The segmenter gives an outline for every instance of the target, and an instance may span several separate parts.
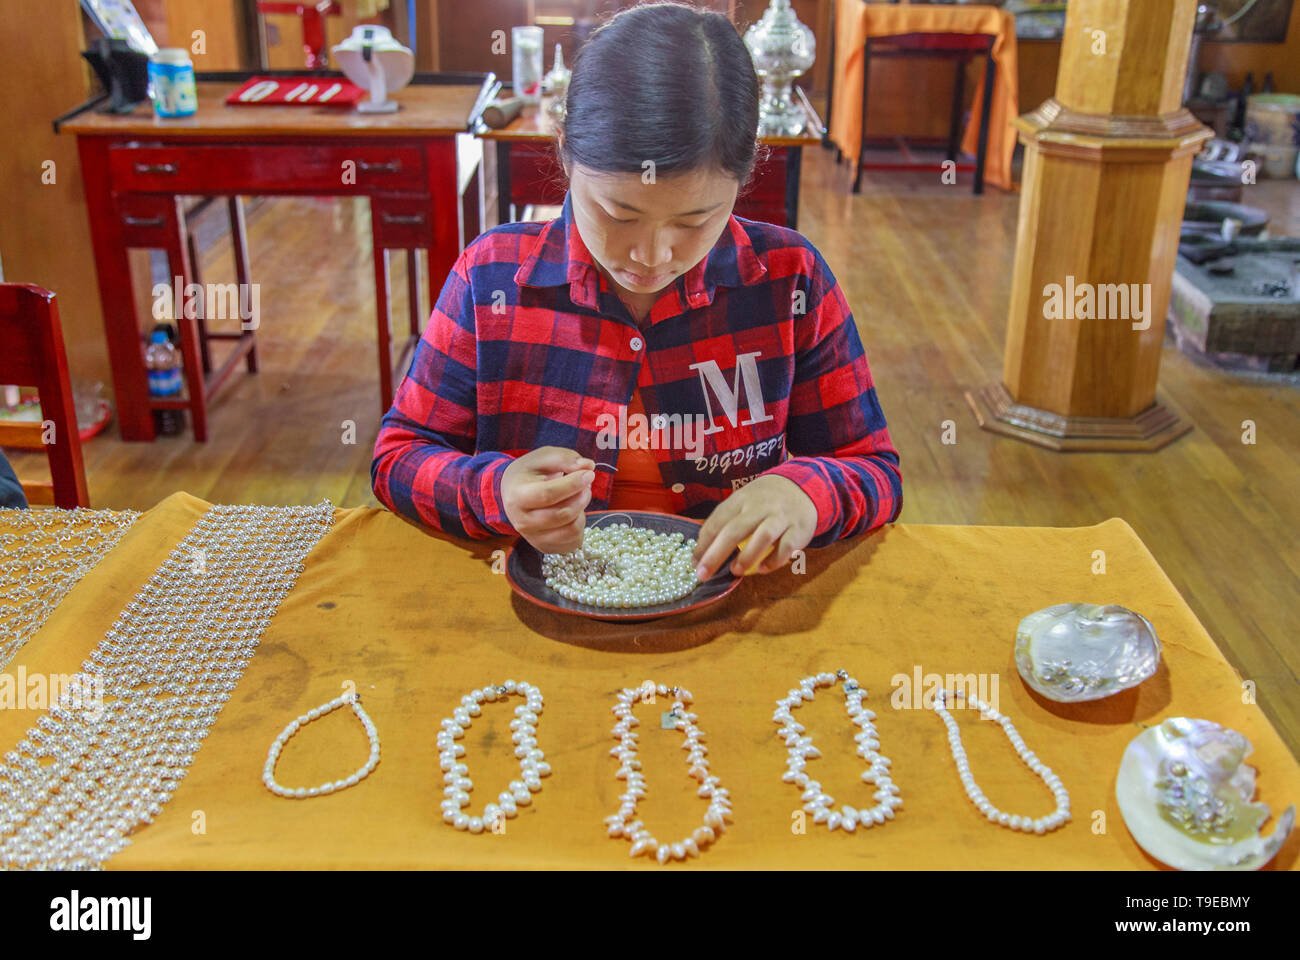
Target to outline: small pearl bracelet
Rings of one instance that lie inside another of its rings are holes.
[[[375,726],[360,704],[358,694],[347,693],[300,716],[289,723],[271,745],[263,773],[263,782],[270,791],[280,796],[294,798],[304,798],[330,794],[354,785],[371,773],[379,763],[380,745]],[[345,704],[349,705],[365,730],[370,744],[370,753],[366,764],[348,778],[326,783],[318,787],[304,788],[287,788],[277,783],[274,778],[274,770],[282,750],[292,736],[302,727],[339,708]]]
[[[966,792],[972,802],[989,821],[1012,829],[1042,835],[1061,826],[1070,819],[1069,796],[1058,776],[1029,750],[1009,719],[975,697],[966,695],[967,702],[989,718],[999,723],[1021,759],[1045,784],[1052,792],[1056,800],[1056,809],[1052,814],[1038,819],[1001,812],[988,801],[973,779],[962,743],[957,723],[945,707],[945,700],[949,695],[947,691],[939,690],[935,699],[934,710],[946,724],[951,751]]]
[[[551,769],[537,745],[535,726],[543,707],[543,699],[539,689],[527,683],[507,679],[503,684],[487,685],[464,696],[450,718],[443,719],[437,739],[440,766],[444,774],[444,799],[441,804],[442,820],[457,830],[480,834],[487,830],[497,832],[504,827],[504,819],[517,817],[518,807],[531,803],[531,794],[542,790],[541,779],[550,775]],[[472,718],[480,716],[482,703],[506,699],[511,695],[522,697],[526,702],[515,708],[516,718],[510,722],[514,752],[520,763],[520,779],[510,782],[507,789],[499,794],[495,802],[486,803],[480,816],[470,816],[461,809],[469,805],[473,782],[469,777],[467,765],[459,760],[465,755],[465,747],[457,742],[472,723]]]
[[[618,703],[611,709],[619,719],[612,732],[621,744],[609,752],[621,761],[616,777],[627,784],[619,811],[605,820],[610,838],[624,837],[632,844],[629,855],[634,858],[643,854],[654,857],[662,865],[670,859],[684,860],[689,856],[696,857],[724,831],[728,822],[732,820],[729,791],[721,787],[719,778],[710,775],[703,732],[694,724],[698,716],[685,708],[693,700],[689,691],[660,684],[656,686],[648,682],[641,687],[624,689],[618,695]],[[702,824],[681,842],[660,844],[635,816],[638,800],[646,796],[645,780],[636,748],[637,734],[630,729],[640,724],[632,713],[632,705],[642,699],[648,699],[655,693],[676,698],[667,717],[673,722],[673,728],[684,731],[683,749],[687,751],[688,775],[701,782],[696,795],[710,800]]]
[[[858,826],[868,828],[894,818],[894,810],[902,805],[899,789],[891,780],[889,768],[891,761],[878,752],[879,743],[878,734],[872,722],[876,715],[862,706],[866,691],[844,669],[833,673],[827,672],[804,678],[798,687],[790,690],[787,697],[778,701],[773,721],[783,726],[779,734],[786,742],[788,753],[788,768],[782,780],[802,788],[803,810],[812,815],[814,823],[824,823],[831,832],[838,828],[853,834]],[[860,779],[877,787],[873,797],[878,802],[870,809],[858,809],[845,805],[837,812],[830,810],[834,798],[823,792],[820,782],[810,779],[805,769],[807,759],[821,757],[810,736],[803,736],[806,728],[795,721],[791,712],[804,702],[814,700],[816,688],[833,686],[838,680],[843,681],[846,711],[853,723],[863,728],[853,737],[858,744],[856,753],[868,764]]]

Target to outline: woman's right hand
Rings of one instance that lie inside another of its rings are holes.
[[[582,546],[585,527],[585,508],[591,499],[595,462],[571,449],[554,446],[544,446],[516,458],[506,469],[502,477],[501,490],[507,518],[516,531],[540,552],[558,554],[568,553]]]

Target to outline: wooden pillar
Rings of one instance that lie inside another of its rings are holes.
[[[1025,149],[1017,244],[1002,382],[966,394],[982,428],[1059,450],[1153,450],[1184,434],[1192,426],[1156,399],[1156,384],[1171,283],[1192,158],[1211,133],[1180,102],[1197,0],[1070,0],[1055,96],[1015,122]]]

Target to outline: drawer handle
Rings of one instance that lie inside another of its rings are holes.
[[[173,175],[177,173],[177,166],[171,163],[159,163],[155,164],[136,162],[133,167],[137,173],[144,174],[162,174]]]
[[[165,217],[161,216],[150,218],[142,218],[129,215],[124,215],[124,223],[129,226],[160,227],[166,223]]]
[[[423,214],[400,215],[383,212],[382,217],[384,223],[390,225],[414,225],[423,223],[425,219]]]
[[[394,160],[382,162],[373,162],[362,160],[358,161],[359,169],[364,172],[397,173],[401,168],[401,160]]]

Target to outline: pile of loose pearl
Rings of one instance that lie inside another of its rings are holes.
[[[867,829],[894,817],[894,810],[903,804],[898,789],[889,776],[890,760],[878,752],[879,738],[873,723],[875,713],[861,706],[867,692],[844,669],[833,673],[826,672],[804,678],[797,687],[790,690],[787,697],[779,701],[772,719],[782,727],[779,734],[785,741],[788,751],[788,768],[782,779],[803,789],[804,810],[812,815],[814,823],[825,823],[830,832],[838,828],[853,834],[859,825]],[[805,727],[794,720],[791,711],[806,701],[813,701],[817,687],[832,687],[838,680],[844,681],[845,709],[853,722],[862,728],[853,738],[858,744],[856,753],[868,763],[861,780],[876,786],[875,807],[859,810],[845,804],[837,811],[832,811],[833,797],[823,792],[821,783],[810,778],[805,771],[806,760],[821,756],[810,736],[804,736]]]
[[[531,794],[542,790],[541,779],[550,775],[551,769],[537,745],[536,725],[544,704],[540,689],[527,683],[507,679],[503,684],[485,686],[464,696],[450,718],[443,719],[437,739],[440,765],[443,772],[445,798],[441,805],[442,819],[456,829],[476,834],[492,830],[500,819],[517,817],[518,806],[527,806],[531,801]],[[482,703],[503,700],[512,695],[521,696],[526,702],[515,708],[515,719],[510,722],[514,752],[520,763],[520,779],[511,781],[493,802],[487,803],[480,816],[469,816],[461,810],[469,805],[473,784],[468,775],[468,766],[459,759],[465,755],[465,747],[457,742],[480,713]]]
[[[271,792],[284,797],[303,798],[330,794],[354,785],[371,773],[378,764],[380,756],[380,746],[376,728],[368,715],[360,705],[358,693],[346,693],[316,708],[290,722],[271,745],[263,772],[263,782]],[[345,704],[349,705],[365,730],[370,744],[369,758],[364,766],[347,778],[326,783],[318,787],[304,788],[287,788],[280,785],[274,780],[274,770],[281,752],[289,739],[302,727],[334,711]]]
[[[619,719],[612,732],[621,744],[609,752],[621,761],[616,777],[626,781],[627,788],[621,797],[622,803],[617,813],[605,819],[608,835],[613,838],[623,837],[631,843],[630,856],[651,855],[662,865],[670,859],[684,860],[689,856],[698,857],[703,849],[715,841],[732,819],[729,791],[721,787],[719,777],[710,775],[703,732],[694,724],[698,716],[685,708],[693,700],[690,692],[681,688],[647,683],[641,687],[624,689],[618,695],[618,703],[611,709]],[[670,716],[675,728],[683,731],[689,776],[700,782],[697,795],[710,801],[701,825],[681,842],[660,844],[635,816],[638,801],[646,795],[645,781],[636,747],[638,736],[631,728],[640,725],[631,710],[637,701],[652,701],[655,694],[675,697]]]
[[[935,699],[934,710],[943,720],[947,728],[950,748],[967,795],[972,802],[989,821],[1012,829],[1042,835],[1061,826],[1071,818],[1069,796],[1058,776],[1029,750],[1009,719],[975,697],[966,695],[967,702],[990,719],[998,722],[1019,756],[1032,771],[1041,778],[1056,798],[1056,810],[1044,818],[1034,819],[1027,816],[1013,815],[1000,811],[988,801],[973,779],[962,743],[957,723],[946,708],[945,701],[948,691],[940,690]]]
[[[688,540],[682,532],[662,533],[621,523],[586,528],[582,546],[569,554],[543,554],[542,569],[546,584],[566,599],[599,607],[640,607],[673,602],[691,593],[699,584],[693,557],[694,540]]]

